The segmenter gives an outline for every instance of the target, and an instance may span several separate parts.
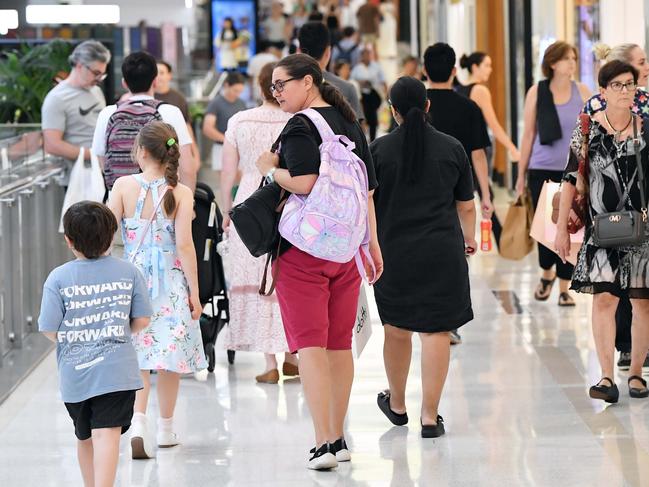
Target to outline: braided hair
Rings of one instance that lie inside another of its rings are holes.
[[[165,179],[168,186],[172,189],[178,185],[179,179],[178,171],[180,154],[178,141],[178,137],[174,128],[169,124],[159,121],[153,121],[148,123],[140,130],[133,147],[133,159],[135,160],[134,153],[138,147],[145,148],[152,158],[160,162],[165,170]],[[176,201],[172,191],[170,190],[165,193],[163,204],[166,215],[171,215],[176,208]]]

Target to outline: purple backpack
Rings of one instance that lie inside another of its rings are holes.
[[[320,150],[321,161],[318,178],[310,193],[306,195],[291,194],[284,207],[279,224],[279,233],[288,241],[301,250],[315,257],[334,262],[345,263],[355,258],[361,276],[365,278],[361,252],[375,268],[369,253],[368,186],[367,170],[364,163],[353,151],[355,145],[347,136],[335,134],[320,113],[313,109],[297,112],[307,117],[314,123],[322,139]]]
[[[137,135],[143,126],[154,120],[163,120],[157,108],[165,102],[153,99],[145,99],[143,100],[127,100],[117,105],[117,109],[109,119],[106,132],[106,151],[104,167],[104,180],[108,189],[111,190],[114,183],[119,177],[139,173],[140,169],[136,162],[131,159],[131,151]]]

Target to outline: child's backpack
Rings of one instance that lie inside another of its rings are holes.
[[[163,120],[157,108],[165,102],[152,99],[127,100],[117,105],[117,109],[109,119],[106,132],[106,152],[104,166],[104,180],[108,189],[111,190],[114,183],[119,177],[139,173],[140,169],[135,161],[131,157],[131,151],[137,135],[143,126],[154,120]]]
[[[355,258],[361,276],[365,277],[361,252],[374,267],[368,251],[369,237],[368,204],[368,180],[366,167],[363,161],[353,152],[355,145],[347,136],[334,134],[325,119],[315,109],[308,109],[297,113],[307,117],[314,123],[322,139],[320,150],[321,161],[318,178],[309,195],[292,194],[288,199],[282,213],[279,225],[279,233],[289,242],[301,250],[315,257],[335,262],[345,263]]]

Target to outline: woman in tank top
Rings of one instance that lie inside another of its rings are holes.
[[[494,137],[508,150],[511,161],[519,161],[520,157],[520,152],[505,130],[500,123],[494,109],[490,90],[486,85],[492,72],[492,61],[489,55],[483,52],[477,51],[468,56],[464,55],[459,59],[460,66],[469,72],[469,83],[466,85],[458,84],[454,89],[460,94],[474,101],[480,108],[487,124]],[[488,161],[492,160],[491,154],[488,154]]]
[[[538,202],[543,185],[546,180],[557,182],[561,181],[569,149],[570,139],[577,118],[583,107],[584,102],[590,97],[590,91],[585,85],[571,80],[577,68],[577,51],[575,47],[562,41],[557,41],[548,47],[544,54],[542,65],[542,71],[546,79],[531,87],[526,96],[524,108],[524,127],[516,188],[517,195],[522,194],[526,186],[530,189],[535,209]],[[542,270],[542,276],[534,294],[535,300],[544,301],[550,297],[553,284],[558,276],[560,282],[559,306],[574,306],[575,302],[568,292],[574,266],[568,263],[563,263],[553,251],[538,244],[539,264]]]

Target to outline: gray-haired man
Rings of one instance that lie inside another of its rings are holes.
[[[47,94],[42,107],[42,126],[44,138],[44,147],[46,152],[73,161],[77,159],[81,147],[85,148],[85,159],[90,159],[90,150],[98,115],[106,105],[105,98],[101,90],[97,85],[105,79],[107,67],[111,57],[110,51],[98,41],[90,40],[78,45],[68,59],[72,67],[69,77],[57,85]]]

